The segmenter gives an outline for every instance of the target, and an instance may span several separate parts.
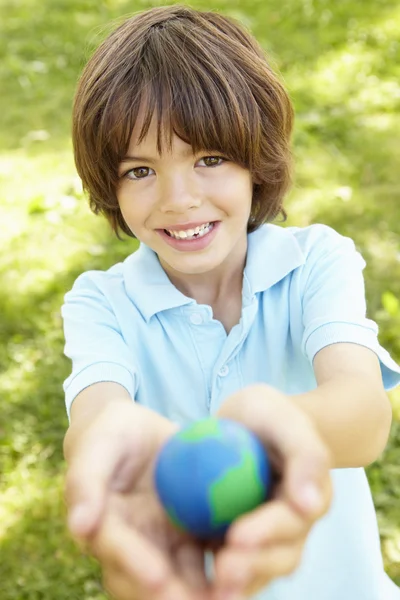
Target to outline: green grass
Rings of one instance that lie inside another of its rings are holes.
[[[0,387],[1,409],[0,436],[0,578],[3,600],[105,600],[98,565],[73,545],[66,532],[62,485],[65,468],[62,456],[62,441],[67,425],[61,384],[70,371],[64,355],[60,311],[63,296],[79,273],[90,268],[106,268],[135,249],[135,241],[117,242],[102,220],[90,214],[74,170],[69,132],[72,97],[78,75],[91,50],[110,31],[110,22],[135,10],[157,4],[146,2],[75,0],[0,0],[0,248]],[[397,155],[400,132],[400,65],[397,59],[400,42],[400,10],[397,0],[342,1],[322,0],[254,0],[243,2],[221,1],[204,3],[192,2],[193,6],[218,9],[245,22],[270,52],[291,93],[297,114],[294,142],[297,165],[296,184],[288,199],[289,224],[325,223],[354,238],[367,261],[366,280],[369,316],[379,322],[381,343],[400,360],[400,192]],[[398,503],[400,488],[400,392],[391,394],[395,416],[390,441],[384,455],[367,470],[379,519],[385,563],[389,575],[400,585],[400,509]]]

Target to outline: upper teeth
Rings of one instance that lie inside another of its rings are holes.
[[[178,231],[174,230],[166,230],[170,235],[178,239],[184,239],[192,237],[195,235],[203,235],[208,232],[211,225],[210,223],[206,223],[200,226],[199,226],[194,229],[182,230]]]

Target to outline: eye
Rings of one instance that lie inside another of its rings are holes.
[[[214,167],[219,166],[224,162],[228,159],[226,159],[220,156],[207,156],[202,158],[199,162],[203,161],[206,167]]]
[[[136,167],[127,171],[123,176],[129,179],[135,180],[147,178],[150,173],[150,172],[154,170],[148,167],[140,166],[141,167]]]

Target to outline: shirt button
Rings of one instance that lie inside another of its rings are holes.
[[[196,324],[194,325],[199,325],[203,323],[203,318],[201,314],[199,313],[193,313],[192,315],[191,313],[190,319],[191,323]]]
[[[221,377],[225,377],[229,372],[229,367],[225,365],[219,370],[218,375]]]

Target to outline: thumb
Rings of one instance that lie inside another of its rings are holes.
[[[120,449],[111,441],[109,436],[98,438],[89,434],[85,440],[76,450],[71,461],[67,474],[65,486],[65,494],[69,510],[68,525],[72,534],[79,538],[88,538],[95,533],[103,514],[112,478],[120,460]]]
[[[138,423],[133,414],[133,409],[130,405],[125,407],[119,406],[117,410],[104,410],[87,429],[79,432],[69,462],[65,485],[65,495],[69,510],[68,524],[72,534],[79,538],[88,538],[94,534],[101,521],[109,493],[121,486],[121,472],[127,471],[126,465],[130,457],[135,456],[135,465],[129,465],[132,477],[143,456],[143,451],[140,451],[141,442],[138,433]]]
[[[330,470],[331,466],[331,460],[328,452],[311,427],[303,438],[302,447],[287,453],[286,458],[286,470],[283,481],[283,490],[292,506],[305,516],[313,519],[324,514],[330,502],[331,490]]]
[[[321,512],[325,506],[330,487],[329,473],[331,458],[327,449],[313,423],[306,413],[284,394],[266,385],[256,385],[243,390],[229,398],[219,412],[219,416],[236,419],[246,426],[258,436],[265,447],[270,449],[273,454],[278,456],[283,469],[282,489],[291,505],[304,515],[311,516]]]

